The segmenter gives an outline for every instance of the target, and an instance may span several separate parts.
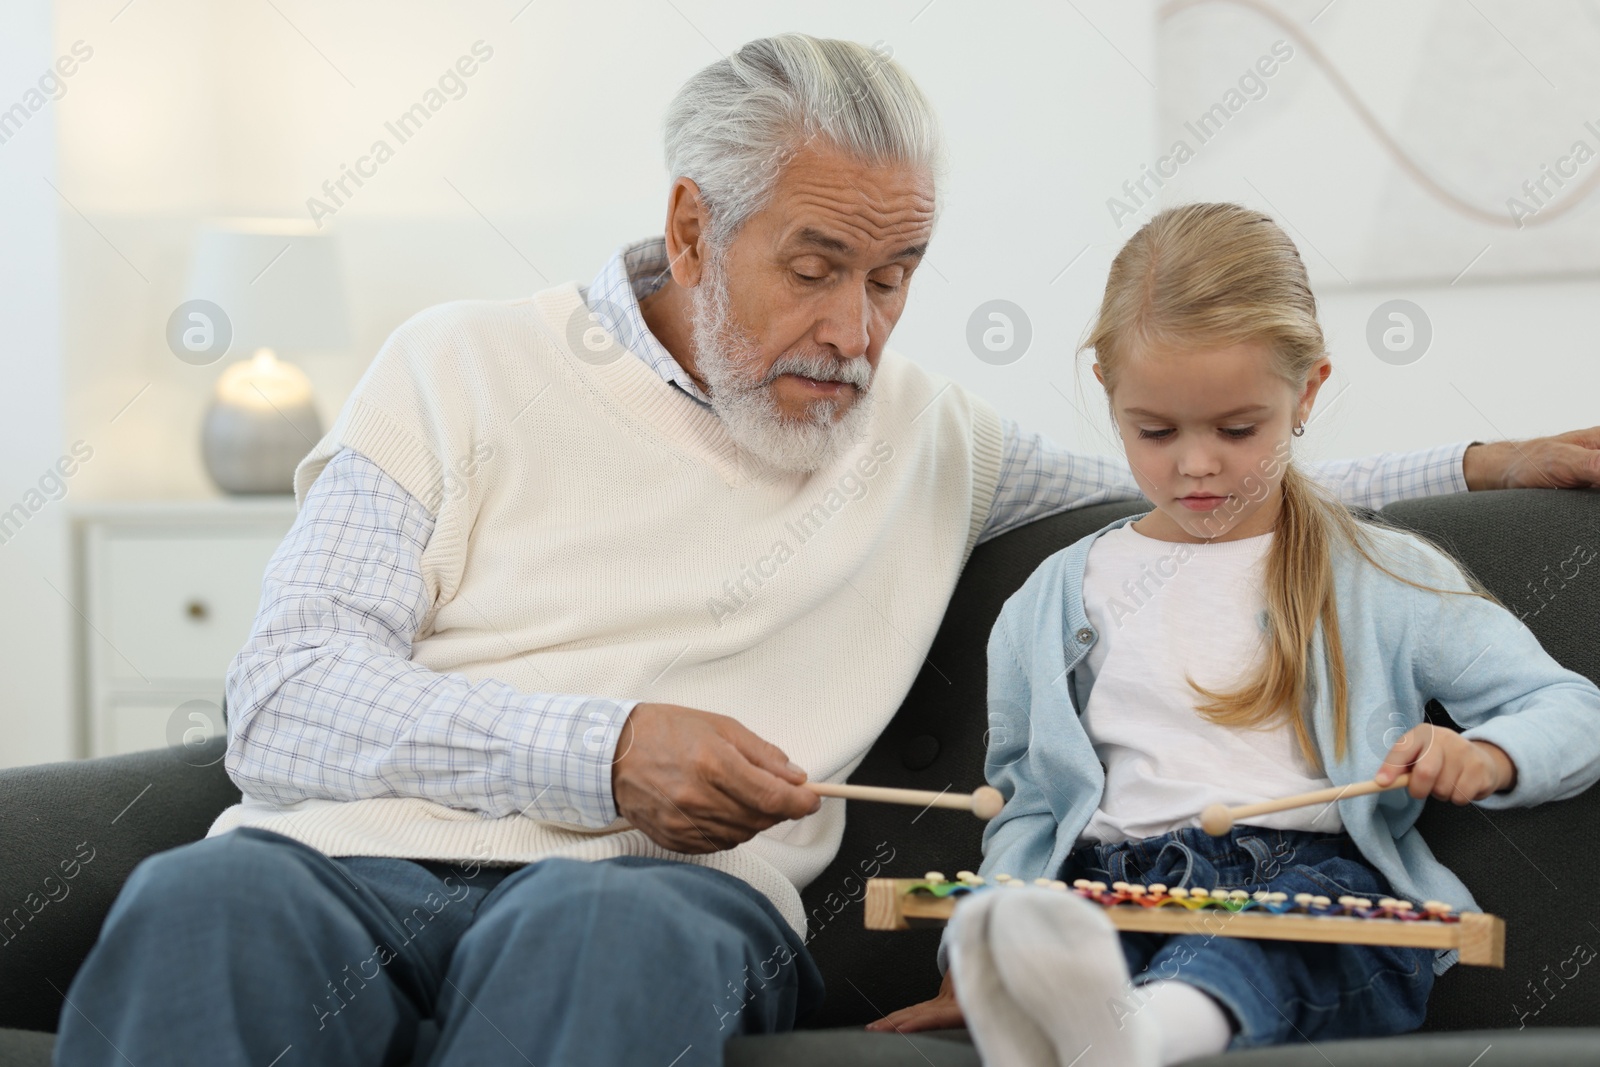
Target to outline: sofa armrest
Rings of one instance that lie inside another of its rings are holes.
[[[55,1031],[67,987],[97,938],[104,917],[133,867],[146,856],[201,838],[217,815],[241,796],[223,769],[226,740],[219,736],[198,747],[161,749],[123,755],[0,770],[0,1027]]]

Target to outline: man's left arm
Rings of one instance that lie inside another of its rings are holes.
[[[1310,465],[1309,472],[1345,502],[1377,509],[1392,501],[1454,492],[1517,488],[1575,489],[1600,487],[1600,426],[1541,438],[1488,442],[1474,441],[1400,453],[1388,453],[1352,460],[1336,460]]]
[[[1464,457],[1465,476],[1470,490],[1520,488],[1578,489],[1600,487],[1600,425],[1546,437],[1485,443],[1474,441]]]
[[[1104,503],[1142,499],[1142,493],[1124,460],[1070,451],[1038,433],[1024,433],[1012,419],[1002,419],[1002,450],[1001,467],[994,498],[978,542],[982,542],[1018,526],[1064,511]]]
[[[1306,471],[1345,503],[1377,509],[1392,501],[1457,492],[1509,488],[1600,488],[1600,430],[1599,426],[1548,437],[1516,441],[1454,443],[1427,449],[1310,464]],[[1024,433],[1011,419],[1004,419],[1001,470],[994,498],[979,543],[1026,523],[1067,510],[1099,503],[1142,499],[1142,493],[1124,461],[1069,451],[1037,433]]]
[[[1346,504],[1378,509],[1393,501],[1468,491],[1464,456],[1480,442],[1463,442],[1410,452],[1385,453],[1354,459],[1331,460],[1306,465],[1305,472]]]

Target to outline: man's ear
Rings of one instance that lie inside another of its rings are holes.
[[[665,233],[665,240],[671,274],[675,282],[682,287],[691,288],[698,284],[704,267],[703,237],[709,227],[709,214],[701,198],[697,183],[685,177],[680,177],[674,183],[670,191]]]

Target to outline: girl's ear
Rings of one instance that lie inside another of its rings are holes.
[[[1298,404],[1300,422],[1308,421],[1314,406],[1316,396],[1321,387],[1331,374],[1331,360],[1324,355],[1310,370]]]
[[[1092,366],[1093,372],[1098,382],[1104,387],[1105,383],[1099,363],[1095,362]]]

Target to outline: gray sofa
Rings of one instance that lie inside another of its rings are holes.
[[[1600,948],[1600,927],[1590,894],[1600,881],[1600,790],[1533,810],[1492,813],[1432,804],[1421,825],[1436,854],[1471,886],[1485,908],[1507,919],[1507,967],[1502,970],[1457,967],[1439,980],[1424,1033],[1386,1040],[1329,1043],[1238,1053],[1195,1063],[1239,1065],[1481,1065],[1600,1064],[1600,968],[1589,963]],[[221,766],[221,742],[199,751],[159,750],[116,757],[0,771],[0,1067],[46,1065],[66,990],[128,872],[145,856],[196,839],[237,794]],[[933,960],[938,932],[872,933],[861,927],[864,877],[976,867],[980,859],[978,827],[968,814],[852,804],[840,854],[803,894],[812,925],[809,943],[828,984],[827,1002],[792,1035],[733,1038],[726,1049],[729,1067],[784,1067],[803,1064],[970,1067],[979,1060],[964,1031],[905,1035],[865,1033],[859,1026],[883,1013],[933,994],[940,980]],[[1594,491],[1514,490],[1391,504],[1382,515],[1443,542],[1528,624],[1549,652],[1566,666],[1600,681],[1600,499]],[[977,549],[962,578],[921,675],[895,718],[852,778],[859,782],[917,788],[972,787],[982,782],[985,638],[1001,605],[1044,557],[1112,519],[1148,506],[1123,504],[1086,508],[1027,525]],[[1433,704],[1429,714],[1448,722],[1447,711]]]

